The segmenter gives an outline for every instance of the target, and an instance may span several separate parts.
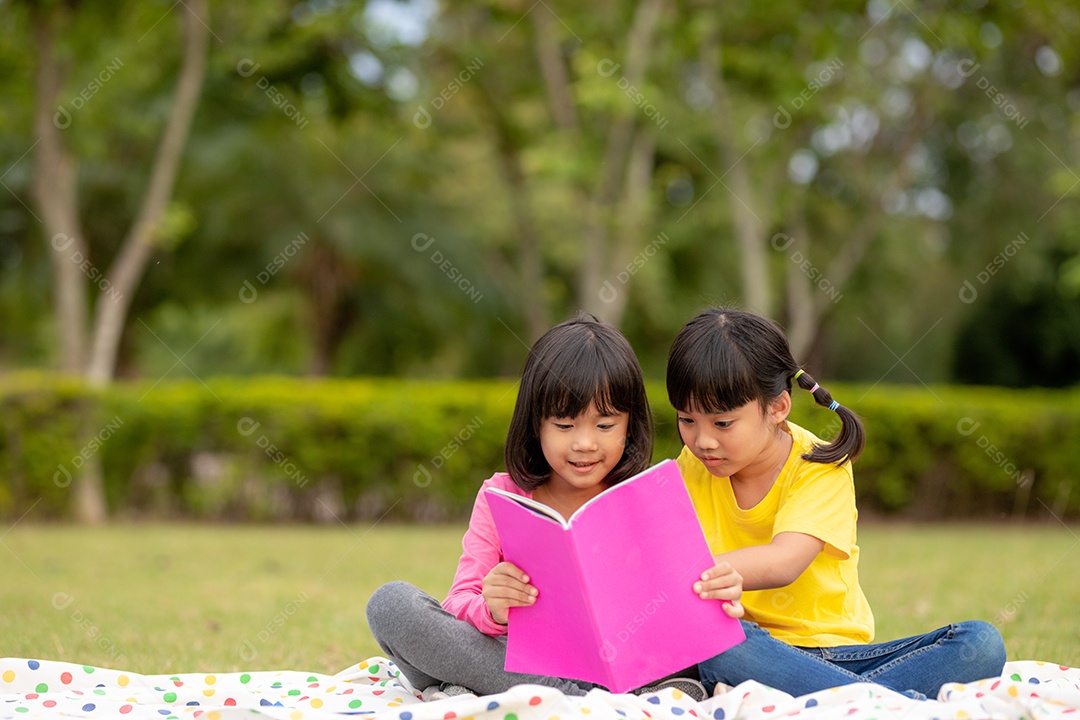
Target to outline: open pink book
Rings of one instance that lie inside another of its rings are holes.
[[[720,601],[700,599],[692,590],[692,585],[714,562],[675,460],[666,460],[592,498],[566,521],[554,510],[534,500],[493,488],[486,491],[505,559],[523,569],[540,593],[532,606],[509,608],[506,670],[596,682],[615,693],[635,689],[721,653],[746,638],[738,621],[727,616]]]

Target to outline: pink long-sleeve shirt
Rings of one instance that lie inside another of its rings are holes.
[[[503,560],[500,542],[484,490],[490,486],[527,497],[532,495],[518,487],[508,473],[497,473],[484,482],[477,496],[467,530],[462,540],[463,550],[453,582],[447,597],[442,603],[442,607],[459,619],[468,622],[485,634],[494,636],[507,634],[507,626],[494,622],[482,593],[482,583],[489,571]]]

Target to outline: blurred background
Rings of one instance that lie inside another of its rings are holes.
[[[180,498],[202,478],[251,474],[222,468],[244,452],[287,481],[298,503],[297,475],[343,487],[346,516],[378,515],[384,505],[355,503],[365,492],[353,458],[330,460],[327,444],[365,432],[369,455],[397,447],[384,470],[419,488],[414,472],[454,443],[490,433],[492,448],[476,465],[498,465],[505,412],[528,345],[548,327],[583,308],[621,327],[640,355],[661,422],[668,416],[661,383],[668,346],[681,324],[706,305],[731,304],[773,317],[785,327],[797,359],[826,383],[853,384],[840,398],[867,417],[906,436],[867,456],[864,493],[883,512],[923,506],[1024,514],[1048,508],[1061,517],[1077,505],[1068,446],[1077,435],[1075,386],[1080,376],[1079,4],[1075,2],[886,2],[703,3],[691,0],[438,2],[434,0],[50,1],[1,0],[0,50],[0,361],[7,415],[0,511],[16,516],[37,498],[63,516],[72,479],[104,462],[105,487],[87,518],[133,503],[149,513],[159,492]],[[396,387],[378,379],[449,383],[503,378],[483,391],[410,383],[415,402],[459,392],[425,449],[407,452],[409,407],[374,431],[330,423],[324,411],[297,408]],[[966,505],[940,490],[947,479],[991,478],[1000,498],[986,504],[979,486],[965,491]],[[470,465],[466,489],[452,496],[464,504],[477,480]],[[307,459],[294,434],[322,445]],[[279,398],[273,407],[251,400],[251,391]],[[673,433],[662,434],[661,451],[671,453]]]
[[[621,327],[643,362],[658,433],[655,460],[676,455],[680,443],[662,381],[668,347],[681,325],[705,306],[724,303],[771,316],[786,329],[797,360],[865,421],[869,444],[856,465],[863,578],[884,640],[972,617],[991,621],[1004,633],[1010,656],[1080,664],[1076,617],[1080,432],[1080,2],[1040,0],[701,2],[697,0],[368,0],[0,0],[0,512],[4,652],[150,672],[296,667],[332,672],[380,651],[363,625],[363,602],[380,583],[404,578],[441,597],[452,576],[462,530],[480,482],[502,467],[503,444],[527,347],[549,326],[585,309]],[[796,392],[793,421],[831,439],[837,418]]]

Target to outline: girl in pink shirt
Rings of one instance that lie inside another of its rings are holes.
[[[504,451],[507,472],[493,475],[478,492],[452,587],[442,604],[409,583],[398,581],[380,587],[367,604],[367,619],[375,639],[415,688],[462,687],[481,694],[501,693],[516,685],[526,683],[553,686],[570,695],[584,695],[593,685],[578,681],[504,671],[508,608],[532,604],[539,593],[522,570],[503,560],[499,539],[483,490],[491,486],[533,498],[568,516],[601,491],[646,469],[651,461],[653,439],[651,418],[640,366],[626,338],[615,328],[584,313],[547,331],[533,346],[526,361]],[[723,590],[711,596],[732,601],[728,614],[740,613],[741,579],[733,572]],[[722,575],[722,569],[715,568],[707,572]]]

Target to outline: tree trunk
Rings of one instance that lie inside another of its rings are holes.
[[[541,250],[541,233],[533,208],[521,156],[521,150],[510,122],[502,111],[498,100],[482,78],[478,78],[476,84],[479,89],[483,107],[489,119],[494,135],[494,142],[500,169],[507,186],[517,242],[510,265],[514,268],[512,276],[503,280],[512,284],[507,295],[518,299],[529,337],[522,340],[529,346],[548,329],[550,322],[550,311],[543,291],[544,273],[543,256]]]
[[[205,0],[189,0],[185,5],[185,44],[183,65],[177,91],[151,175],[151,180],[138,217],[108,275],[97,303],[90,356],[85,349],[88,313],[86,280],[90,259],[78,216],[77,161],[63,144],[60,132],[72,119],[55,111],[65,73],[55,49],[56,36],[65,11],[63,5],[33,8],[33,20],[38,55],[34,127],[39,139],[32,193],[42,217],[44,233],[53,250],[54,290],[62,369],[84,375],[93,388],[108,385],[115,371],[117,354],[130,302],[152,250],[158,223],[168,203],[204,74],[209,31],[200,16],[206,13]],[[75,515],[83,523],[100,523],[106,519],[107,511],[100,455],[95,454],[86,460],[73,484]],[[79,436],[84,448],[98,432],[93,406],[80,411]]]
[[[580,129],[575,103],[567,71],[560,52],[552,14],[546,9],[530,13],[535,32],[536,40],[535,45],[550,108],[556,124],[562,129],[577,134]]]
[[[301,285],[308,300],[309,325],[313,342],[308,374],[315,376],[329,376],[338,349],[353,321],[353,316],[348,307],[349,289],[354,286],[358,278],[356,266],[343,256],[332,243],[315,237],[306,250],[300,269],[302,277]]]
[[[797,362],[805,362],[805,355],[809,350],[817,334],[821,315],[809,279],[795,262],[785,262],[787,313],[785,325],[790,349]],[[785,248],[786,258],[797,249],[805,257],[809,257],[809,237],[801,207],[791,226],[793,235],[790,246]]]
[[[33,18],[37,56],[34,129],[38,139],[32,194],[41,217],[45,239],[49,243],[54,275],[54,302],[61,370],[82,376],[86,364],[87,276],[81,267],[90,260],[78,215],[78,163],[62,142],[61,133],[71,122],[71,117],[55,113],[66,73],[54,46],[59,26],[65,21],[63,7],[47,9],[35,4]],[[96,524],[105,520],[107,514],[100,458],[95,454],[84,463],[71,487],[76,518],[83,523]],[[91,405],[80,404],[78,411],[78,442],[82,448],[97,432],[91,428],[91,419],[95,414]]]
[[[149,185],[137,217],[108,273],[113,289],[97,302],[87,377],[92,387],[106,386],[113,378],[122,333],[126,324],[128,309],[155,246],[161,218],[171,198],[180,160],[196,108],[205,72],[209,33],[206,0],[188,0],[180,5],[184,23],[184,44],[182,68],[167,122],[154,162]]]
[[[713,113],[715,138],[722,175],[716,177],[716,184],[721,184],[730,196],[734,230],[740,253],[740,272],[743,290],[743,303],[749,310],[768,316],[772,315],[772,292],[766,257],[765,224],[754,209],[757,205],[745,156],[738,153],[733,140],[738,135],[732,116],[732,109],[722,74],[719,29],[714,27],[704,38],[700,51],[701,61],[710,88],[717,102],[717,112]]]
[[[41,217],[45,239],[49,244],[55,280],[53,290],[60,365],[65,372],[81,375],[85,371],[87,306],[86,277],[80,266],[89,259],[78,216],[77,180],[78,163],[61,141],[61,125],[67,127],[62,116],[56,115],[57,101],[66,74],[54,46],[57,25],[63,21],[62,9],[48,10],[35,3],[33,17],[37,55],[34,129],[38,139],[32,194]]]
[[[616,113],[606,135],[607,141],[596,185],[587,209],[583,256],[577,283],[578,305],[583,309],[602,317],[610,315],[610,308],[606,308],[601,295],[606,277],[616,272],[615,256],[621,254],[609,248],[614,209],[618,203],[620,187],[627,171],[627,164],[640,119],[636,108],[624,114]],[[626,59],[619,71],[625,82],[634,87],[641,87],[655,44],[656,31],[666,0],[645,0],[638,5],[625,43]],[[617,246],[624,246],[630,241],[626,237],[616,239]]]
[[[666,236],[651,239],[648,243],[643,242],[647,235],[645,228],[652,227],[652,208],[650,204],[650,196],[654,167],[656,132],[650,129],[643,129],[637,133],[629,158],[617,231],[617,242],[613,250],[612,268],[608,274],[609,278],[597,294],[603,304],[597,317],[617,326],[621,325],[629,297],[628,288],[618,278],[618,272],[630,266],[635,257],[635,251],[640,254],[642,262],[649,261],[658,254],[656,247],[666,241]]]

